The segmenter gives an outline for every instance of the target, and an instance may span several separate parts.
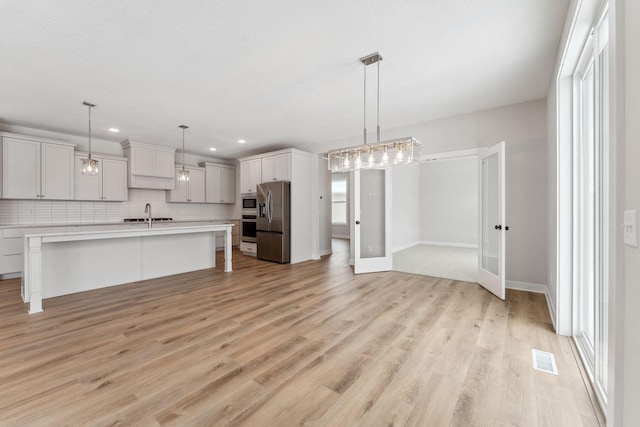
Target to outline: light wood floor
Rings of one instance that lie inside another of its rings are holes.
[[[599,425],[567,338],[553,334],[543,295],[509,291],[505,303],[474,284],[394,272],[354,276],[346,261],[346,243],[337,241],[334,254],[320,261],[291,265],[276,265],[235,254],[233,274],[218,268],[46,300],[44,313],[29,316],[19,297],[19,280],[0,282],[0,425],[125,425],[382,426],[472,426],[497,425],[594,426]],[[530,352],[532,347],[555,353],[560,376],[533,371]]]

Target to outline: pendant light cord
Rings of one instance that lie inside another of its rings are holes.
[[[183,135],[182,136],[182,152],[183,168],[182,168],[184,173],[185,169],[185,129],[183,126],[182,131]]]
[[[89,145],[89,152],[88,159],[91,160],[91,117],[91,106],[89,106],[88,109],[88,116],[89,120],[88,121]]]
[[[367,142],[366,119],[366,90],[367,86],[366,79],[367,74],[366,69],[367,68],[366,63],[363,68],[364,70],[364,89],[363,94],[364,102],[364,106],[363,111],[364,109],[363,124],[363,137],[364,143],[366,146]]]
[[[377,64],[377,74],[378,72],[377,79],[377,141],[379,144],[380,140],[380,119],[379,121],[380,115],[379,116],[380,106],[380,61],[378,61]]]

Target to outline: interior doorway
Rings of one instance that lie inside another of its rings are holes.
[[[419,190],[415,197],[419,197],[420,221],[414,244],[409,247],[396,251],[393,256],[393,270],[475,283],[477,279],[478,267],[478,165],[477,149],[470,152],[466,150],[440,156],[435,156],[419,165]]]

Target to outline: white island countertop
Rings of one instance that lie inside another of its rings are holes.
[[[214,224],[207,222],[194,221],[182,223],[164,222],[154,223],[150,229],[147,223],[125,223],[98,225],[68,226],[50,226],[22,227],[18,230],[26,237],[40,237],[47,242],[72,241],[77,240],[114,238],[159,235],[193,233],[207,231],[226,231],[235,225],[231,224]]]
[[[232,272],[231,239],[233,224],[215,224],[198,222],[190,223],[154,223],[152,229],[145,223],[86,226],[24,227],[19,230],[25,237],[25,264],[22,287],[23,300],[30,303],[29,313],[42,312],[42,299],[148,279],[215,267],[215,232],[224,232],[225,272]]]

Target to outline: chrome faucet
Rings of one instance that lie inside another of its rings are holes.
[[[147,217],[148,224],[148,228],[151,229],[152,227],[152,211],[151,204],[149,203],[147,203],[145,207],[145,214],[148,214],[148,219]]]

